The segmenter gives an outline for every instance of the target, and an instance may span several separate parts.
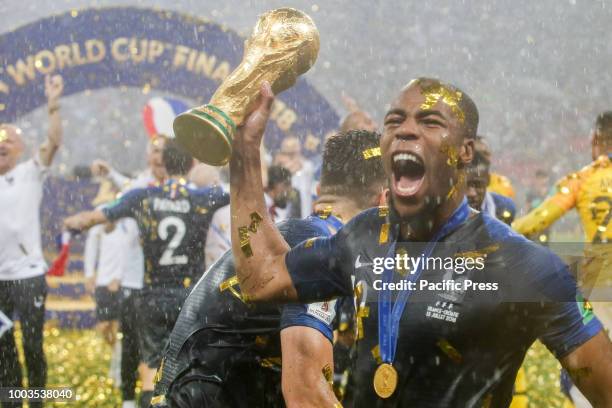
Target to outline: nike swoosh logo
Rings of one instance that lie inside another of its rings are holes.
[[[34,305],[36,308],[40,308],[43,304],[44,301],[42,297],[38,297],[34,299]]]
[[[370,266],[374,264],[372,263],[361,263],[360,261],[360,257],[361,255],[359,254],[356,259],[355,264],[355,269],[358,269],[364,266]]]

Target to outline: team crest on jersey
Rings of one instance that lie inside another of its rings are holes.
[[[310,304],[308,305],[307,314],[311,315],[327,324],[331,324],[334,318],[336,313],[335,309],[335,305],[336,301],[334,299],[333,301],[329,301]]]

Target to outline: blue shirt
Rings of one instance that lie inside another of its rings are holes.
[[[318,239],[308,247],[302,244],[292,249],[286,256],[286,264],[301,302],[309,302],[341,296],[350,296],[358,285],[362,297],[355,302],[368,308],[367,313],[359,313],[365,336],[358,344],[358,354],[354,376],[355,401],[361,406],[392,407],[416,406],[421,407],[479,407],[491,400],[491,406],[506,406],[510,403],[514,379],[527,350],[536,339],[540,339],[558,358],[564,357],[600,331],[602,326],[581,297],[566,265],[550,251],[525,239],[501,222],[485,214],[474,214],[464,223],[444,237],[431,254],[432,259],[481,258],[481,268],[466,270],[455,261],[448,266],[435,264],[424,270],[416,284],[426,283],[424,289],[415,291],[406,306],[399,324],[399,336],[394,366],[399,372],[398,388],[388,400],[377,398],[372,385],[373,374],[381,361],[378,343],[378,289],[382,275],[373,272],[380,259],[386,256],[391,245],[396,242],[397,251],[418,258],[424,244],[398,241],[399,223],[392,210],[370,209],[357,216],[332,237]],[[394,283],[401,281],[406,271],[399,269],[394,272]],[[468,280],[482,289],[466,289]],[[450,281],[462,286],[443,286]]]

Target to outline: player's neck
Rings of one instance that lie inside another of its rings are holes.
[[[365,209],[361,208],[351,199],[328,194],[319,197],[314,204],[314,212],[323,212],[327,210],[331,207],[331,214],[345,222],[348,221]]]
[[[452,197],[445,201],[437,207],[425,209],[422,213],[402,223],[400,227],[400,236],[403,241],[427,242],[433,239],[435,235],[448,221],[461,204],[465,195],[463,189],[460,188]]]

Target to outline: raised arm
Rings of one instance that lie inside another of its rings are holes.
[[[242,127],[238,129],[233,145],[233,152],[230,164],[231,226],[231,237],[236,269],[242,293],[251,301],[297,300],[297,294],[285,264],[285,256],[290,247],[270,219],[265,205],[261,171],[260,147],[274,97],[270,85],[262,84],[260,101],[255,111],[251,113]]]
[[[561,360],[563,367],[567,370],[575,384],[591,403],[595,408],[600,407],[612,407],[612,345],[604,331],[600,331],[599,333],[576,349]]]
[[[49,118],[49,125],[47,139],[40,147],[39,152],[39,156],[42,163],[45,167],[51,165],[55,154],[62,142],[62,129],[59,100],[63,90],[63,78],[59,75],[45,76],[45,94],[47,97],[47,103]]]

